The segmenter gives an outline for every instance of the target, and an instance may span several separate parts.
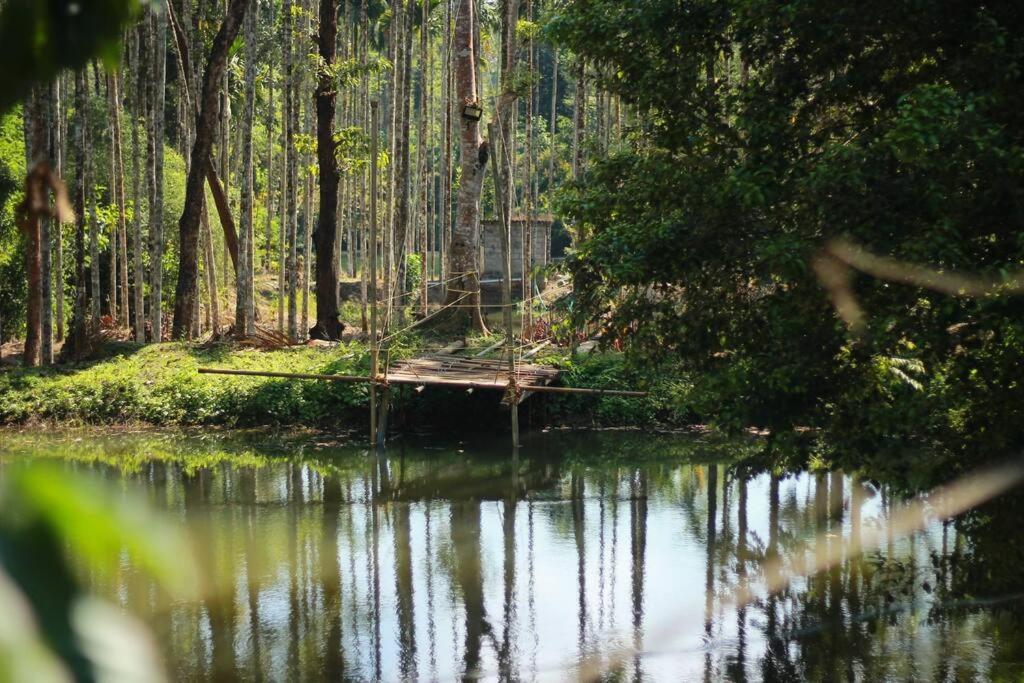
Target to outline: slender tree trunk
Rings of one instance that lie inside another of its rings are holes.
[[[38,366],[41,361],[41,339],[42,335],[41,312],[43,305],[43,298],[41,274],[41,229],[38,215],[30,204],[26,211],[26,218],[23,227],[26,232],[26,268],[28,284],[27,301],[27,327],[24,350],[24,365],[31,367]],[[32,201],[31,176],[36,166],[45,159],[45,137],[41,107],[39,87],[35,86],[31,90],[25,110],[24,123],[27,143],[26,148],[26,156],[28,160],[29,178],[26,185],[26,204]]]
[[[65,77],[57,78],[57,90],[54,102],[57,114],[57,152],[56,169],[57,177],[62,179],[67,169],[64,161],[67,157],[68,139],[68,117],[65,108],[65,101],[71,88],[69,79]],[[53,256],[54,286],[56,290],[56,314],[57,328],[56,337],[57,341],[65,341],[65,289],[66,281],[63,269],[63,229],[58,229],[54,237],[53,248]]]
[[[293,59],[294,32],[293,27],[292,4],[290,0],[285,0],[284,9],[284,53],[285,71],[284,77],[285,99],[285,146],[287,150],[287,163],[286,222],[288,256],[286,269],[287,279],[288,312],[287,333],[293,341],[297,340],[297,278],[298,270],[297,257],[298,253],[297,244],[297,153],[295,149],[294,140],[298,123],[298,108],[295,100],[297,88]]]
[[[321,69],[316,95],[317,131],[317,157],[319,169],[319,217],[316,233],[316,325],[308,332],[311,338],[332,340],[340,339],[343,326],[339,319],[338,282],[337,262],[335,257],[338,223],[338,192],[340,177],[335,153],[334,128],[336,88],[329,72],[335,61],[338,25],[337,20],[338,0],[320,0],[319,50]],[[352,246],[350,240],[349,249],[350,255]]]
[[[204,199],[202,207],[201,222],[202,238],[204,253],[204,273],[206,278],[205,283],[209,300],[209,305],[207,309],[207,328],[216,334],[219,327],[221,316],[219,305],[216,258],[216,253],[210,221],[207,203]],[[198,304],[194,316],[194,324],[198,329]],[[196,334],[200,334],[197,328]]]
[[[223,186],[224,193],[229,204],[230,198],[231,168],[230,164],[231,144],[231,120],[232,116],[230,92],[230,75],[229,70],[225,68],[221,75],[220,97],[221,101],[220,105],[219,154],[219,172]],[[223,284],[225,289],[230,288],[232,283],[228,263],[232,260],[230,247],[225,239],[222,255]],[[236,240],[236,254],[233,259],[237,272],[237,237]],[[227,0],[223,0],[224,11],[227,9]]]
[[[59,223],[49,216],[43,216],[40,222],[40,283],[42,300],[41,315],[40,362],[44,365],[52,364],[54,359],[53,348],[53,306],[52,283],[52,258],[51,245],[52,233],[60,231]],[[56,168],[55,141],[56,118],[54,109],[55,93],[55,81],[51,81],[44,91],[40,89],[40,95],[45,98],[42,104],[44,120],[44,156],[51,169]]]
[[[208,159],[211,151],[217,115],[217,96],[222,73],[225,68],[228,50],[237,35],[246,10],[247,0],[230,0],[224,21],[215,37],[204,76],[200,101],[200,113],[196,120],[195,139],[191,155],[192,162],[188,173],[183,213],[179,221],[179,239],[180,257],[173,326],[173,337],[186,338],[196,304],[196,287],[198,272],[199,227],[203,203],[204,160]]]
[[[573,178],[577,180],[583,171],[584,157],[583,143],[586,125],[586,114],[587,92],[585,61],[582,56],[577,56],[576,77],[576,89],[574,113],[573,142],[573,157],[572,164]]]
[[[144,277],[142,251],[142,237],[141,216],[139,132],[138,119],[145,106],[144,95],[145,81],[140,57],[142,52],[139,48],[141,25],[138,30],[134,31],[131,43],[132,65],[135,75],[134,89],[135,101],[135,110],[131,116],[132,172],[132,201],[133,213],[132,236],[132,311],[136,342],[145,342],[144,287]]]
[[[552,190],[555,186],[557,153],[557,115],[559,54],[557,48],[553,48],[552,80],[551,89],[550,132],[549,167],[548,191]]]
[[[405,306],[407,260],[410,252],[409,244],[415,232],[409,230],[411,222],[410,203],[412,193],[410,159],[411,147],[409,138],[411,117],[410,113],[412,77],[412,42],[413,20],[415,13],[415,0],[408,0],[403,16],[404,26],[401,51],[402,55],[401,66],[403,74],[401,91],[398,95],[402,101],[396,103],[399,109],[398,150],[397,166],[398,184],[395,207],[395,231],[396,267],[395,284],[399,315],[401,316]]]
[[[457,199],[456,221],[454,225],[449,255],[449,278],[453,280],[446,301],[447,305],[458,305],[453,310],[457,319],[463,319],[479,331],[487,331],[480,308],[480,294],[478,256],[480,244],[479,211],[482,186],[486,168],[488,148],[480,133],[480,122],[461,114],[465,105],[479,105],[476,77],[477,48],[474,40],[475,0],[458,0],[455,24],[454,46],[455,50],[455,109],[460,112],[460,153],[461,175]],[[468,318],[462,315],[463,310],[469,312]]]
[[[255,115],[256,43],[256,12],[253,8],[245,18],[245,100],[243,114],[242,156],[241,221],[238,250],[238,264],[236,278],[236,317],[235,328],[237,337],[244,338],[255,335],[255,320],[253,296],[253,259],[254,229],[253,218],[255,198],[254,191],[252,134]]]
[[[64,321],[64,287],[65,283],[63,259],[63,229],[58,223],[53,236],[53,248],[54,302],[56,321],[55,341],[63,341],[65,336]],[[67,89],[62,77],[58,77],[55,81],[55,90],[53,102],[56,124],[54,130],[56,136],[55,145],[55,170],[57,177],[63,179],[65,168],[64,162],[66,141],[65,114],[63,104],[66,95]]]
[[[74,194],[76,220],[75,239],[75,294],[71,337],[65,353],[67,358],[77,358],[85,351],[87,344],[87,328],[85,260],[86,193],[88,186],[88,127],[86,119],[87,91],[86,73],[84,68],[75,73],[75,122],[74,126],[76,163],[76,176]]]
[[[307,171],[305,177],[303,227],[303,244],[301,260],[302,268],[301,319],[300,334],[303,339],[308,337],[309,325],[308,311],[311,271],[312,234],[313,230],[313,181],[312,174]],[[309,168],[309,159],[304,167]]]
[[[122,143],[120,71],[109,75],[108,86],[110,90],[110,96],[112,115],[112,186],[117,212],[116,231],[117,229],[116,249],[112,248],[112,265],[116,265],[119,288],[117,299],[119,303],[116,319],[122,328],[129,326],[128,279],[126,237],[126,207],[123,154]]]
[[[273,207],[274,149],[273,139],[276,121],[275,115],[274,82],[274,70],[273,51],[270,50],[267,60],[267,115],[265,123],[267,137],[266,141],[267,149],[267,170],[265,220],[266,245],[262,263],[262,268],[264,275],[270,273],[271,257],[273,250],[273,228],[272,217],[274,213]],[[270,3],[271,25],[273,25],[275,14],[274,9],[275,3]]]
[[[420,272],[420,294],[422,315],[426,317],[428,310],[428,263],[429,257],[428,246],[429,216],[428,205],[429,201],[427,151],[428,123],[430,96],[429,74],[428,70],[429,58],[429,3],[423,1],[420,30],[420,103],[418,141],[418,182],[421,192],[421,200],[418,214],[421,222],[419,251],[421,255]]]
[[[111,315],[111,325],[117,327],[119,321],[118,316],[118,306],[120,293],[118,289],[118,243],[121,237],[118,231],[118,221],[116,217],[111,223],[111,235],[106,242],[108,249],[108,269],[106,269],[106,279],[108,283],[106,290],[106,311]],[[108,130],[111,137],[110,174],[110,181],[108,185],[108,201],[116,210],[118,202],[117,177],[118,172],[117,161],[113,153],[114,147],[114,107],[111,98],[111,92],[110,81],[106,81],[106,103],[108,107],[106,114],[110,119],[111,124]]]
[[[150,271],[151,288],[150,311],[152,341],[162,342],[163,332],[163,265],[164,243],[163,225],[164,203],[163,175],[164,153],[165,101],[167,21],[162,12],[155,12],[155,33],[152,54],[154,66],[152,71],[155,90],[152,104],[153,110],[153,201],[149,213],[149,244],[151,252]],[[182,79],[182,88],[187,92],[188,77]]]
[[[444,108],[442,137],[443,157],[443,172],[441,192],[441,202],[442,208],[440,226],[440,276],[442,295],[447,296],[448,285],[447,246],[450,240],[452,217],[452,115],[453,108],[452,87],[452,13],[451,8],[452,0],[445,0],[445,18],[443,44],[442,94],[441,101]]]

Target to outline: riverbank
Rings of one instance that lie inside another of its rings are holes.
[[[370,374],[369,351],[365,343],[354,341],[328,347],[308,346],[261,350],[225,344],[206,345],[110,343],[95,360],[36,369],[9,367],[0,371],[0,424],[118,425],[262,427],[266,426],[362,430],[368,418],[368,389],[366,385],[264,378],[200,375],[197,368],[207,366],[236,369],[321,374]],[[574,358],[567,351],[555,349],[537,359],[561,368],[560,382],[566,386],[647,389],[651,394],[644,398],[536,395],[525,402],[527,419],[532,426],[652,427],[679,428],[693,422],[684,402],[686,385],[682,378],[646,377],[628,367],[620,353],[600,353]],[[418,392],[410,388],[396,393],[396,414],[405,426],[417,427],[421,421],[437,424],[458,423],[477,429],[507,423],[498,397],[434,388]],[[411,338],[393,349],[394,356],[411,355],[426,345],[422,339]]]

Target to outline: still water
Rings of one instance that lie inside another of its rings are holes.
[[[946,558],[964,543],[952,525],[937,524],[808,578],[797,577],[773,596],[760,589],[764,558],[777,556],[794,568],[870,527],[883,527],[894,500],[883,487],[838,474],[732,477],[727,462],[750,444],[620,433],[533,435],[515,458],[504,441],[461,443],[430,436],[396,444],[381,456],[319,436],[281,440],[263,435],[223,436],[149,434],[9,436],[0,441],[0,471],[43,460],[112,480],[122,495],[141,495],[189,530],[202,566],[203,599],[170,599],[125,555],[115,576],[84,576],[91,589],[149,623],[163,651],[172,679],[319,680],[566,680],[584,663],[609,680],[1021,680],[1022,640],[1012,621],[991,611],[965,608],[946,594],[950,580]],[[757,598],[736,607],[737,589],[750,587]]]

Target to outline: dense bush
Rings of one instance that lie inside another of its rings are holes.
[[[615,0],[573,0],[554,16],[552,33],[587,59],[606,87],[638,112],[627,139],[565,191],[560,202],[580,238],[569,260],[579,317],[604,324],[607,338],[621,340],[637,362],[683,370],[692,381],[691,406],[708,421],[726,428],[766,427],[780,440],[804,433],[831,462],[898,474],[917,487],[1007,454],[1024,442],[1024,387],[1017,377],[1024,355],[1024,322],[1019,299],[1005,294],[969,299],[859,275],[850,285],[867,318],[861,334],[852,334],[836,314],[811,264],[831,238],[841,237],[903,262],[999,280],[1024,264],[1024,19],[1015,2],[873,3],[728,1],[622,3]]]

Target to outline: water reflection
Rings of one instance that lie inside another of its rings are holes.
[[[644,652],[608,672],[613,680],[956,680],[1018,674],[1004,634],[985,613],[952,613],[934,609],[952,583],[942,558],[962,541],[951,525],[938,525],[907,539],[890,538],[885,547],[737,608],[728,599],[738,588],[761,585],[763,560],[779,556],[797,565],[828,552],[814,537],[836,544],[884,521],[892,499],[884,491],[838,473],[738,478],[698,441],[653,441],[621,435],[540,437],[512,456],[501,446],[399,449],[376,455],[355,449],[253,446],[229,441],[177,440],[147,436],[85,442],[7,441],[0,472],[31,457],[62,457],[70,468],[89,469],[138,489],[193,530],[204,566],[204,601],[186,604],[169,601],[125,557],[115,577],[90,577],[94,588],[150,621],[163,644],[174,679],[308,680],[312,678],[371,680],[563,680],[580,661],[625,645]]]

